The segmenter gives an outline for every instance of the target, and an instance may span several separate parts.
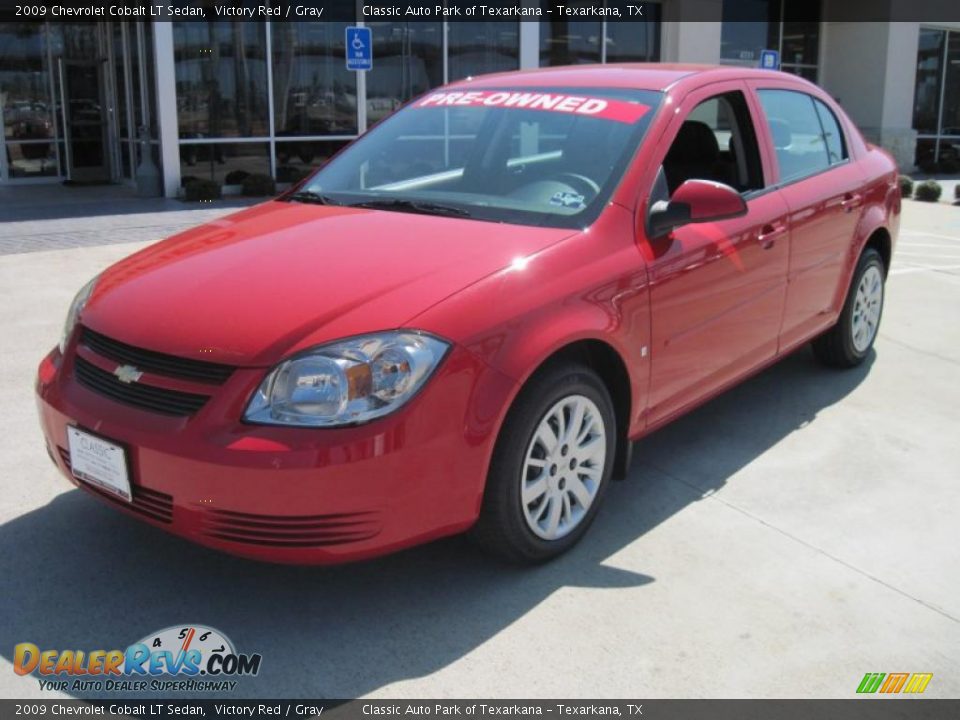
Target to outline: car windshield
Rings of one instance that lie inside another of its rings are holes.
[[[456,216],[497,222],[564,227],[582,227],[594,221],[612,193],[648,127],[661,98],[661,92],[605,88],[560,88],[538,89],[487,88],[472,90],[440,90],[422,96],[350,145],[288,199],[329,204],[369,207],[395,211]]]

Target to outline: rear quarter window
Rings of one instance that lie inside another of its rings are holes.
[[[846,147],[846,142],[839,123],[834,113],[821,101],[814,99],[814,104],[821,123],[828,152],[830,165],[842,162],[848,158]]]

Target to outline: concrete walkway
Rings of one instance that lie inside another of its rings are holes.
[[[260,201],[255,199],[235,198],[206,203],[187,203],[179,200],[159,198],[138,199],[132,189],[121,186],[90,186],[66,187],[58,185],[0,186],[0,255],[160,239]]]

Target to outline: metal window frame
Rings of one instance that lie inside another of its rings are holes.
[[[917,34],[927,31],[943,33],[943,46],[940,58],[940,85],[936,111],[936,133],[918,133],[917,140],[934,140],[934,163],[938,163],[940,158],[941,143],[944,138],[952,138],[957,136],[943,134],[945,97],[950,38],[951,33],[960,34],[960,30],[928,24],[920,24]],[[916,88],[915,86],[913,103],[916,108]],[[918,61],[919,59],[919,47],[918,49]]]

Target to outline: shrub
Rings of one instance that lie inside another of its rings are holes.
[[[215,200],[221,198],[221,187],[216,181],[205,179],[195,179],[184,186],[184,196],[186,200],[191,202]]]
[[[958,184],[954,186],[954,197],[956,202],[960,204],[960,183],[958,183]]]
[[[246,170],[232,170],[225,176],[224,183],[226,185],[240,185],[251,175]]]
[[[270,176],[262,174],[249,174],[242,182],[242,194],[246,196],[255,197],[269,196],[274,195],[276,191],[275,182]]]
[[[909,198],[913,195],[914,181],[908,176],[904,175],[900,175],[898,179],[901,192],[903,198]]]
[[[917,185],[914,194],[914,199],[927,202],[937,202],[942,194],[942,188],[940,184],[932,180],[927,180]]]

